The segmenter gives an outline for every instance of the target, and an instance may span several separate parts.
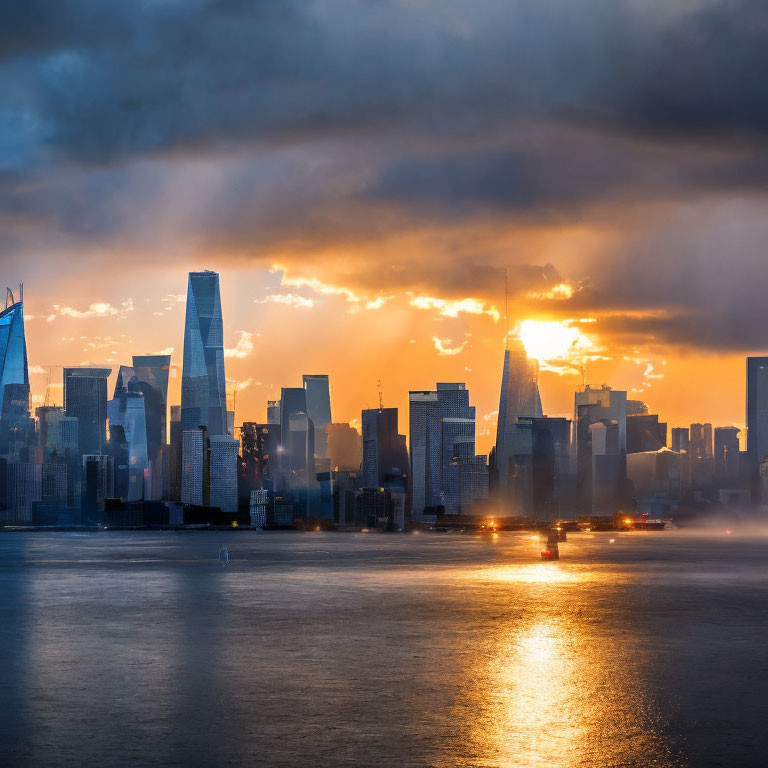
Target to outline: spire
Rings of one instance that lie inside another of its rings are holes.
[[[505,266],[505,286],[504,309],[505,342],[505,350],[508,350],[509,329],[508,324],[508,271]]]

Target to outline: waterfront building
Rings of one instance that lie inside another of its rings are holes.
[[[768,357],[748,357],[746,361],[746,415],[747,437],[747,452],[748,468],[753,501],[760,500],[759,481],[762,461],[768,457]]]
[[[210,439],[210,506],[219,508],[226,513],[236,513],[238,509],[237,476],[237,469],[239,441],[233,438],[223,435],[212,435]]]
[[[31,438],[35,432],[30,428],[29,391],[29,378],[24,324],[23,287],[20,286],[19,301],[16,300],[12,291],[7,288],[5,307],[0,313],[0,455],[18,458],[19,452]],[[31,458],[27,454],[26,461]]]
[[[184,505],[210,506],[211,475],[210,466],[210,437],[206,428],[202,425],[199,429],[183,430],[182,441],[181,500]]]

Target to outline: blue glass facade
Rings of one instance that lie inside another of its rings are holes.
[[[183,430],[191,430],[205,424],[210,435],[226,435],[226,401],[222,314],[218,273],[210,271],[189,273],[185,326],[181,403],[181,420]]]
[[[8,454],[12,443],[12,434],[22,429],[29,419],[29,381],[22,301],[10,303],[0,314],[0,453]]]
[[[118,376],[114,396],[108,405],[108,414],[110,429],[118,426],[122,427],[127,447],[128,458],[127,476],[128,484],[126,499],[137,500],[149,497],[149,488],[145,488],[150,466],[147,427],[148,422],[145,396],[141,390],[141,383],[135,375],[133,368],[121,365]]]

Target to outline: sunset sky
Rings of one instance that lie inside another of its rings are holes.
[[[170,400],[178,403],[187,270],[206,268],[221,272],[227,373],[237,394],[237,421],[265,419],[265,403],[309,373],[331,374],[334,421],[359,421],[361,407],[375,406],[380,378],[386,404],[401,407],[400,429],[407,432],[407,392],[443,381],[466,381],[478,414],[479,449],[488,451],[494,434],[504,345],[504,273],[508,270],[510,327],[542,363],[540,386],[546,414],[568,415],[581,380],[627,390],[674,426],[700,421],[744,425],[744,355],[768,350],[768,176],[767,5],[757,0],[419,0],[177,1],[29,0],[0,10],[0,262],[5,285],[24,283],[28,350],[35,401],[45,395],[48,366],[129,363],[131,354],[171,350],[178,369]],[[61,370],[53,369],[51,399],[61,402]]]

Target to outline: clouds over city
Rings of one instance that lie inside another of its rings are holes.
[[[758,77],[768,65],[768,7],[756,0],[429,0],[417,3],[352,0],[236,0],[119,4],[82,0],[36,0],[2,9],[0,20],[0,241],[9,273],[50,287],[48,319],[117,319],[131,310],[101,287],[116,284],[128,264],[145,275],[193,263],[264,272],[279,263],[279,282],[253,291],[246,305],[306,320],[331,304],[380,329],[411,323],[484,320],[487,334],[502,321],[505,275],[512,323],[527,317],[566,322],[590,317],[601,343],[628,349],[638,345],[725,352],[763,347],[768,304],[760,300],[765,280],[768,97]],[[151,307],[158,322],[179,323],[179,294],[162,292]],[[56,279],[69,286],[85,272],[97,301],[53,296]],[[228,351],[232,362],[252,354],[251,331],[242,331]],[[424,340],[462,339],[464,327],[424,328]],[[433,348],[448,361],[460,346]]]

